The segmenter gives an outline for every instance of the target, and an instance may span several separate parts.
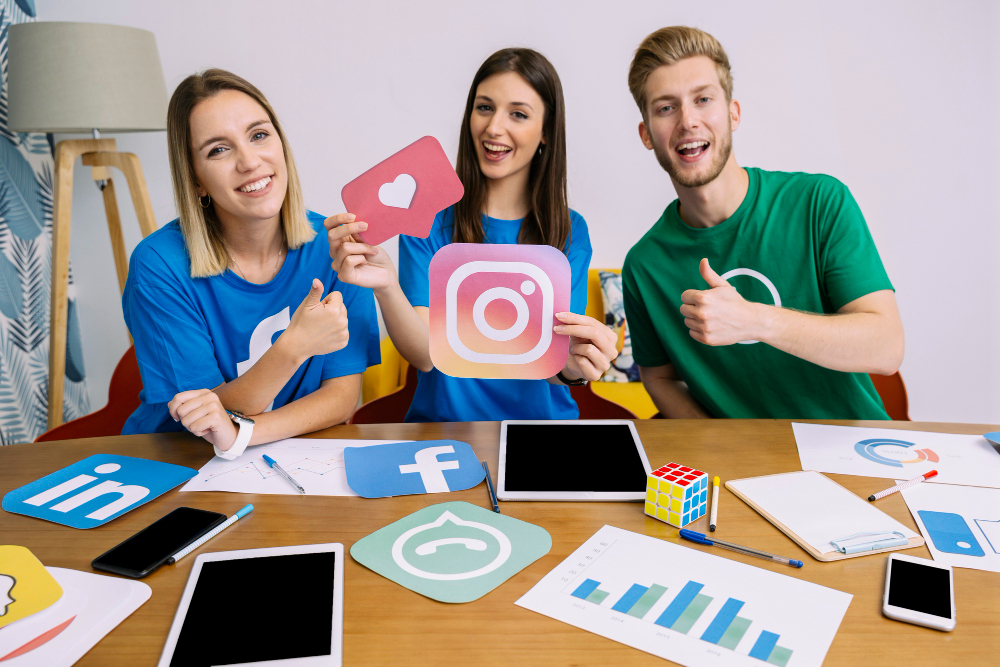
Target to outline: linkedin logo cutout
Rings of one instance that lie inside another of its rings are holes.
[[[99,526],[155,498],[196,475],[197,471],[183,466],[124,456],[102,454],[92,456],[4,495],[2,503],[3,510],[43,519],[76,528],[86,529]]]

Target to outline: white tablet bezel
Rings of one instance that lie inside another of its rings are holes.
[[[310,553],[324,553],[333,552],[337,555],[334,576],[333,622],[330,655],[262,661],[234,664],[229,667],[340,667],[343,662],[343,621],[344,549],[341,543],[316,544],[262,548],[209,553],[200,555],[196,559],[179,604],[157,667],[169,667],[174,650],[204,563],[211,562]],[[238,632],[239,624],[238,619],[229,625],[229,631]],[[219,641],[232,641],[227,636],[227,631],[220,631]]]
[[[644,448],[632,421],[628,420],[506,420],[501,422],[497,494],[498,499],[508,501],[619,501],[640,502],[645,500],[645,488],[634,492],[612,492],[562,491],[553,492],[535,491],[506,491],[506,463],[507,429],[508,425],[538,425],[542,426],[575,425],[593,426],[608,425],[627,425],[631,434],[646,474],[651,474],[651,469]]]

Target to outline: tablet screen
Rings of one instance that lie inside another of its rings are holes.
[[[222,665],[330,655],[333,628],[334,584],[336,552],[319,552],[204,562],[169,665],[178,666]]]
[[[511,423],[506,426],[505,490],[511,492],[643,492],[646,484],[646,472],[628,424],[519,424]]]

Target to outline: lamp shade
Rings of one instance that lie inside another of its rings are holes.
[[[154,36],[151,32],[130,27],[98,24],[59,22],[36,22],[13,25],[9,28],[8,59],[9,126],[12,130],[71,133],[98,130],[116,132],[165,130],[167,105],[166,86]]]

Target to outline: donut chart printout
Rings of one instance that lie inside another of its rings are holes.
[[[1000,490],[987,488],[951,485],[934,485],[922,483],[904,490],[901,493],[935,561],[948,565],[1000,573]]]
[[[657,656],[691,667],[730,665],[801,667],[821,665],[852,599],[850,594],[683,546],[605,525],[521,598],[517,605]]]
[[[939,474],[926,482],[932,484],[951,484],[1000,488],[1000,454],[988,440],[980,435],[949,434],[907,430],[792,423],[802,469],[830,473],[909,480],[936,469]],[[872,489],[872,494],[883,489]]]

